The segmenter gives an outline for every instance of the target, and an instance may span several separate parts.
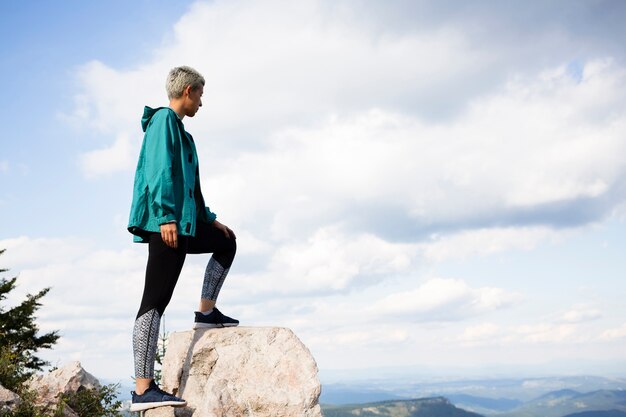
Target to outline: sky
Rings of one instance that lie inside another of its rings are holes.
[[[68,2],[25,1],[0,3],[0,78],[4,99],[0,140],[0,250],[0,268],[11,268],[3,277],[18,276],[18,286],[6,303],[11,307],[29,294],[51,286],[37,317],[41,332],[58,330],[61,337],[54,349],[40,354],[54,366],[76,359],[96,377],[127,383],[133,374],[131,332],[143,288],[147,246],[134,243],[126,230],[136,163],[142,140],[140,122],[143,106],[167,106],[164,80],[170,68],[189,64],[206,77],[203,106],[195,117],[183,120],[198,147],[203,194],[212,211],[238,235],[238,252],[217,304],[245,326],[290,327],[314,355],[322,375],[375,375],[385,368],[426,375],[589,374],[626,377],[626,256],[626,54],[626,3],[619,1],[502,2],[307,0],[299,2],[230,0],[169,2],[164,0]],[[164,320],[167,332],[190,330],[209,255],[189,255]]]

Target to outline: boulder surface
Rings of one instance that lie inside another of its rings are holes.
[[[201,329],[170,334],[163,366],[163,389],[184,398],[189,403],[187,407],[174,409],[150,410],[145,417],[151,416],[155,413],[188,417],[322,417],[321,410],[318,402],[321,388],[316,363],[307,347],[287,328],[268,327],[264,328],[246,327],[217,329]]]

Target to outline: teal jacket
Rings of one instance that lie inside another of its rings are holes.
[[[177,223],[179,235],[195,236],[196,221],[211,223],[217,218],[204,203],[200,185],[198,161],[195,145],[192,136],[185,131],[183,123],[172,109],[165,107],[155,109],[145,106],[141,124],[145,133],[135,175],[133,197],[128,227],[129,232],[134,234],[134,242],[147,243],[147,232],[160,232],[160,225],[173,221]]]

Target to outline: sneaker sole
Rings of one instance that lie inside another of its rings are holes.
[[[232,327],[236,327],[239,325],[237,324],[212,324],[195,322],[192,327],[192,329],[207,328],[215,328]]]
[[[162,402],[156,402],[142,403],[132,404],[130,408],[130,412],[138,411],[142,411],[154,408],[165,406],[179,407],[183,407],[187,405],[186,401],[181,402],[179,401],[166,401]]]

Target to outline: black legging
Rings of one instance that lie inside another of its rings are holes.
[[[170,301],[185,260],[187,254],[213,253],[212,257],[225,269],[230,268],[236,252],[236,239],[226,237],[224,232],[207,223],[198,222],[196,226],[196,235],[192,237],[178,236],[178,248],[172,248],[166,245],[163,241],[160,233],[151,233],[149,239],[149,251],[143,295],[137,318],[154,308],[162,315]]]
[[[153,233],[149,235],[149,252],[143,296],[133,330],[133,348],[135,364],[135,377],[140,378],[154,378],[154,364],[157,347],[160,319],[171,298],[187,254],[213,253],[206,269],[201,297],[212,300],[216,300],[222,285],[232,263],[236,250],[236,244],[235,239],[226,237],[224,233],[211,225],[199,222],[196,228],[196,235],[192,237],[178,236],[178,248],[172,248],[166,245],[163,241],[160,233]]]

